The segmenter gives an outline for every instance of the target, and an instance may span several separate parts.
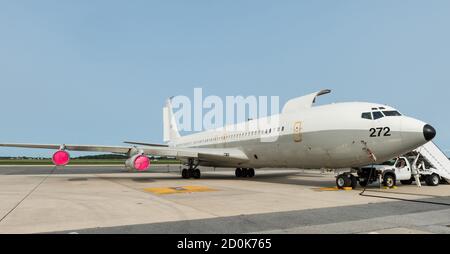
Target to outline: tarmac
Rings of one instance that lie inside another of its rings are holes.
[[[235,178],[234,170],[202,168],[202,179],[180,179],[180,165],[154,165],[149,171],[141,173],[130,173],[121,166],[96,166],[71,166],[60,168],[45,166],[0,166],[0,233],[150,233],[300,233],[361,233],[365,234],[420,233],[450,233],[450,185],[446,184],[435,187],[398,184],[397,189],[384,189],[375,184],[369,186],[361,196],[362,188],[351,190],[336,190],[334,173],[292,169],[257,169],[255,178]]]

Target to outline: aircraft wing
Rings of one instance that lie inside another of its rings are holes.
[[[12,143],[0,143],[0,147],[34,148],[41,149],[48,149],[57,150],[63,148],[66,150],[71,151],[99,152],[127,154],[133,149],[137,149],[147,155],[158,156],[164,156],[175,157],[179,159],[197,159],[201,161],[214,162],[245,162],[249,160],[245,153],[238,149],[234,148],[180,148],[174,147],[152,146],[111,146],[89,145],[75,145],[69,144],[65,145],[53,144],[34,144]]]
[[[74,151],[95,152],[104,152],[117,153],[121,153],[125,154],[129,152],[132,147],[110,146],[97,146],[89,145],[69,145],[47,144],[33,144],[13,143],[3,143],[5,144],[0,144],[0,147],[9,147],[26,148],[49,149],[59,149],[64,146],[66,150]]]

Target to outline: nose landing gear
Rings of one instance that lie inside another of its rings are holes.
[[[345,173],[343,174],[341,174],[336,177],[336,184],[338,188],[350,187],[354,189],[357,185],[357,181],[356,177],[351,174]]]

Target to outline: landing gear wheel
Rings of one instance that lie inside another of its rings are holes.
[[[401,184],[404,185],[411,185],[413,181],[413,179],[408,179],[410,180],[400,180]]]
[[[395,179],[393,175],[389,174],[388,174],[383,177],[383,185],[386,187],[391,188],[395,186]]]
[[[183,179],[187,179],[190,178],[188,169],[183,169],[182,172],[182,177]]]
[[[244,168],[242,169],[242,173],[241,177],[245,177],[243,178],[248,177],[249,172],[248,169]]]
[[[435,174],[430,174],[432,175],[427,176],[425,179],[426,184],[429,186],[438,186],[440,182],[440,178],[439,175]]]
[[[190,169],[192,168],[188,169],[188,173],[190,179],[191,178],[194,176],[194,169]]]
[[[241,168],[237,168],[235,171],[235,176],[239,178],[240,177],[242,177],[242,169]]]
[[[248,169],[248,176],[250,177],[254,177],[255,175],[255,170],[253,168],[249,168],[251,169]]]
[[[194,171],[193,169],[192,176],[193,178],[198,179],[201,177],[201,173],[199,169],[195,169]]]
[[[345,174],[340,174],[342,175],[338,175],[336,179],[336,184],[338,188],[351,187],[351,179]]]
[[[365,187],[368,185],[368,181],[366,180],[359,180],[359,185],[364,188]]]
[[[354,175],[350,175],[351,186],[353,190],[354,189],[357,187],[357,183],[358,183],[357,179]]]

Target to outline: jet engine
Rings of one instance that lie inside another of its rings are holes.
[[[68,164],[70,160],[70,156],[68,152],[63,150],[59,150],[53,154],[52,158],[52,162],[57,166],[64,166]]]
[[[126,165],[126,167],[134,169],[138,171],[143,171],[147,170],[150,166],[150,159],[146,156],[142,154],[137,154],[128,159],[125,163]]]

